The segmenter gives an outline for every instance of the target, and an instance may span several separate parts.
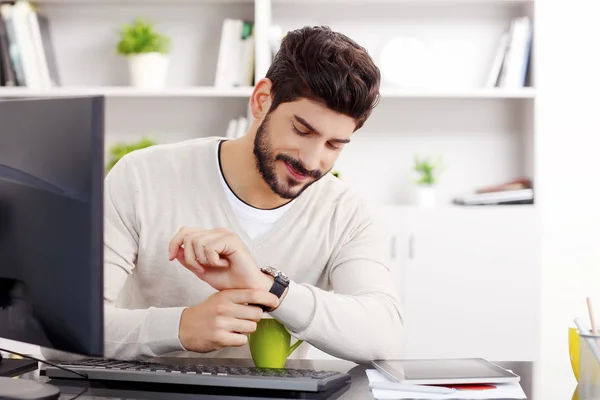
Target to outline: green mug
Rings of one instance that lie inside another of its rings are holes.
[[[292,346],[291,341],[291,336],[283,324],[269,316],[264,316],[257,324],[257,330],[249,335],[249,346],[255,367],[264,368],[283,368],[287,359],[292,353],[304,340],[298,340]]]

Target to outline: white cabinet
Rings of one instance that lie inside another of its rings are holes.
[[[471,208],[449,207],[428,209],[402,208],[387,222],[395,225],[396,249],[399,285],[405,311],[407,332],[405,352],[408,358],[482,357],[495,360],[536,360],[538,356],[539,330],[540,263],[538,214],[533,206],[506,206],[502,207]]]

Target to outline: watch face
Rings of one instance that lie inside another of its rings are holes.
[[[284,282],[289,283],[289,279],[283,272],[279,271],[279,276]]]
[[[261,270],[266,273],[274,277],[277,277],[284,281],[285,283],[289,283],[289,278],[282,272],[272,267],[265,267],[261,268]]]

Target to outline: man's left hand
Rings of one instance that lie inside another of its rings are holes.
[[[169,245],[169,260],[177,259],[181,264],[217,290],[236,289],[260,289],[268,291],[273,283],[273,278],[261,272],[256,262],[240,238],[228,230],[223,228],[211,230],[203,230],[198,228],[184,227],[174,236]]]

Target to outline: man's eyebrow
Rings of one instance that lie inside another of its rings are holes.
[[[303,118],[299,116],[294,114],[293,117],[294,115],[295,120],[303,125],[309,130],[313,133],[318,135],[322,135],[319,131],[312,126]],[[333,138],[335,139],[331,139],[331,141],[338,143],[347,144],[345,143],[350,143],[350,139],[337,139]]]
[[[317,129],[312,126],[303,118],[295,114],[293,115],[296,120],[297,121],[303,125],[312,132],[316,134],[321,135],[321,134]]]

